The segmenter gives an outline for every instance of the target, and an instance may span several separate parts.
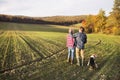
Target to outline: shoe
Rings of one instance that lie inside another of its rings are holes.
[[[68,62],[70,62],[68,58],[67,61]]]
[[[89,69],[90,71],[94,69],[90,66]]]
[[[77,63],[77,66],[80,66],[80,63]]]
[[[73,62],[70,63],[73,64]]]
[[[73,59],[71,59],[71,64],[73,64]]]
[[[81,66],[83,67],[85,65],[82,64]]]

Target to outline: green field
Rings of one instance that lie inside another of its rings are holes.
[[[109,35],[99,34],[87,34],[88,38],[88,41],[86,45],[85,54],[85,60],[84,65],[82,68],[80,65],[80,67],[75,64],[75,60],[73,65],[72,65],[66,62],[67,58],[66,37],[68,31],[68,27],[63,26],[49,25],[29,24],[12,23],[0,22],[0,80],[120,80],[120,36]],[[91,71],[87,68],[87,63],[89,56],[94,53],[98,55],[96,61],[98,65],[98,69]],[[100,44],[96,46],[93,46],[100,40],[98,39],[102,40]]]

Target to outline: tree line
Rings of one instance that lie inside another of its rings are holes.
[[[21,16],[14,16],[10,15],[0,14],[0,21],[9,22],[24,23],[40,24],[47,24],[62,25],[66,25],[66,26],[74,24],[81,23],[82,21],[83,20],[87,17],[85,15],[79,16],[60,16],[46,17],[35,17]]]
[[[85,21],[82,22],[82,25],[86,28],[86,32],[88,33],[97,32],[95,33],[101,32],[102,33],[111,34],[120,35],[120,1],[118,0],[114,0],[114,4],[112,10],[113,11],[111,11],[109,16],[105,16],[105,11],[101,9],[100,9],[98,14],[96,15],[88,15]]]

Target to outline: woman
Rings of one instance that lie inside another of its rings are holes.
[[[73,64],[74,54],[74,41],[75,41],[73,37],[73,31],[70,27],[69,32],[69,34],[67,34],[67,43],[68,51],[68,55],[67,62],[71,62],[71,64]]]

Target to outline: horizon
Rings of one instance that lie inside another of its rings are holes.
[[[106,12],[107,17],[112,10],[113,6],[113,0],[104,0],[106,1],[102,0],[98,1],[94,0],[88,1],[90,0],[73,0],[75,1],[71,0],[59,0],[61,1],[54,0],[48,1],[50,0],[43,0],[45,1],[39,0],[35,0],[37,1],[31,0],[25,0],[27,1],[21,0],[22,1],[14,0],[0,0],[0,14],[10,15],[17,16],[23,16],[38,17],[42,17],[59,16],[71,16],[88,15],[97,15],[100,9],[102,9]]]

